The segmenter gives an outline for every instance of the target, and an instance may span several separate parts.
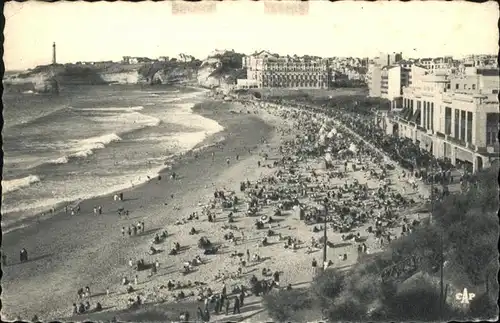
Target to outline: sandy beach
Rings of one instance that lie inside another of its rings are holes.
[[[226,129],[209,140],[219,142],[223,136],[223,150],[213,145],[195,157],[193,153],[183,158],[173,169],[162,172],[162,180],[155,179],[146,184],[124,192],[124,201],[116,201],[110,196],[83,202],[81,215],[72,216],[61,214],[30,228],[25,228],[4,235],[4,251],[13,257],[4,272],[3,289],[4,316],[30,318],[35,314],[40,318],[62,318],[72,316],[72,303],[78,303],[77,290],[88,285],[94,296],[89,299],[92,305],[99,301],[106,311],[115,312],[126,308],[128,299],[139,294],[146,303],[171,303],[179,290],[171,291],[162,288],[169,280],[183,282],[203,282],[217,292],[223,287],[223,281],[214,277],[223,273],[234,277],[226,280],[227,287],[246,285],[251,275],[259,276],[263,268],[281,272],[280,287],[291,285],[295,287],[310,283],[313,276],[311,260],[322,261],[321,250],[317,248],[309,252],[306,247],[313,237],[318,240],[323,232],[315,232],[293,212],[287,211],[269,228],[276,232],[265,248],[258,243],[267,235],[267,230],[255,230],[255,217],[246,217],[242,205],[234,215],[236,230],[226,230],[229,211],[215,207],[216,222],[208,222],[205,215],[181,225],[174,224],[194,212],[201,212],[202,206],[209,203],[215,190],[233,191],[244,200],[239,184],[244,181],[262,184],[260,180],[274,175],[282,168],[272,164],[282,158],[279,149],[283,142],[293,139],[300,133],[293,120],[286,117],[286,113],[272,106],[264,108],[249,104],[206,102],[196,112],[218,121]],[[348,171],[346,178],[328,178],[323,159],[304,159],[296,164],[297,173],[309,178],[313,169],[319,179],[315,186],[321,187],[322,183],[337,186],[356,181],[372,190],[377,190],[381,183],[367,175],[369,169],[377,169],[378,165],[366,160],[361,161],[368,169]],[[357,244],[343,241],[341,232],[329,232],[328,240],[336,245],[328,250],[328,258],[336,268],[347,268],[357,261]],[[214,255],[202,256],[204,262],[185,277],[181,272],[183,263],[201,254],[196,241],[204,235],[223,249]],[[397,167],[386,175],[392,182],[390,189],[417,200],[421,192],[413,190],[407,182],[399,181],[401,170]],[[241,308],[245,315],[214,316],[212,320],[239,320],[261,311],[259,298],[251,296],[248,302],[254,305]],[[147,263],[160,262],[158,273],[150,278],[147,271],[137,272],[128,266],[129,258],[135,261],[141,258]],[[246,250],[261,257],[262,261],[246,266],[240,276],[236,274],[241,265],[237,257],[229,257],[231,253],[239,252],[244,254]],[[374,221],[370,220],[352,231],[365,236],[369,252],[374,252],[381,248],[372,235],[365,234]],[[166,241],[156,246],[163,251],[153,257],[147,254],[152,238],[164,230],[169,231]],[[122,236],[121,229],[139,221],[145,221],[145,232],[134,236]],[[134,286],[135,292],[128,295],[121,283],[122,276],[132,280],[138,274],[138,285]],[[285,248],[277,234],[300,239],[297,249]],[[18,252],[24,246],[30,253],[31,262],[20,264],[17,258]],[[259,213],[273,217],[276,205],[265,205]],[[224,240],[222,236],[231,231],[238,237],[236,245]],[[168,255],[175,241],[181,245],[179,255]],[[307,194],[299,201],[305,204],[313,204],[314,194]],[[103,205],[103,215],[92,215],[94,205]],[[130,215],[118,217],[116,210],[121,207],[130,211]],[[336,168],[344,168],[344,160],[337,158],[332,165]],[[168,177],[174,171],[179,177],[174,181]],[[186,297],[192,308],[195,297]],[[198,234],[190,235],[189,230],[196,227]],[[412,210],[407,210],[407,217],[413,219]],[[196,288],[182,288],[186,294]],[[402,234],[400,229],[395,229],[394,235]],[[348,258],[338,260],[344,253]],[[108,287],[111,295],[105,295]],[[182,302],[175,305],[182,308]]]
[[[76,216],[60,213],[35,225],[10,232],[3,236],[3,250],[8,257],[2,281],[3,293],[3,315],[7,318],[19,317],[29,319],[36,314],[40,318],[68,317],[72,312],[71,304],[77,300],[77,290],[88,285],[95,294],[105,292],[106,287],[116,294],[122,275],[129,273],[127,263],[129,258],[148,258],[147,248],[156,230],[162,230],[174,221],[188,215],[190,211],[213,190],[212,183],[229,184],[233,177],[244,178],[247,165],[256,163],[248,151],[257,152],[262,138],[272,136],[272,127],[253,115],[230,113],[228,105],[223,103],[209,103],[198,106],[197,113],[216,120],[226,129],[200,144],[199,147],[218,141],[223,142],[223,150],[215,146],[206,149],[195,158],[194,154],[183,156],[172,169],[163,171],[161,180],[154,179],[147,183],[124,192],[124,201],[113,201],[113,196],[106,196],[81,202],[81,214]],[[145,233],[131,238],[121,236],[121,228],[138,222],[145,221]],[[161,267],[159,274],[165,273],[167,266],[171,266],[166,252],[160,255]],[[18,257],[20,248],[27,248],[31,261],[21,264]],[[98,217],[93,214],[94,205],[102,205],[104,213]],[[122,207],[130,211],[129,216],[118,217],[117,209]],[[172,171],[178,173],[178,179],[174,181],[169,178]],[[226,157],[235,161],[230,166],[226,166]],[[175,239],[183,244],[182,237],[177,238],[172,230]],[[235,159],[236,154],[240,156],[239,164]]]

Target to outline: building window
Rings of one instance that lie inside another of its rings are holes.
[[[473,116],[472,112],[467,112],[467,129],[466,138],[466,142],[471,142],[472,140],[472,134],[473,120]]]
[[[476,84],[472,84],[472,90],[475,90],[476,88]]]
[[[434,117],[434,103],[430,103],[431,107],[430,108],[430,127],[433,132],[434,130],[434,126],[433,128],[434,124],[433,125]]]
[[[430,129],[430,122],[431,118],[430,111],[430,105],[428,101],[427,104],[427,122],[426,129]]]
[[[425,129],[426,127],[426,105],[424,100],[423,102],[423,107],[422,111],[423,110],[422,121],[422,125]]]
[[[459,111],[461,110],[455,109],[454,118],[454,138],[459,139],[459,128],[460,123]]]
[[[492,145],[496,142],[498,142],[499,121],[500,113],[487,113],[486,118],[486,145],[488,146]]]
[[[449,107],[445,107],[445,134],[447,135],[451,135],[452,114],[451,108]]]
[[[466,121],[466,115],[465,111],[460,111],[460,140],[465,141]]]
[[[459,84],[455,84],[455,89],[458,90],[459,88]]]

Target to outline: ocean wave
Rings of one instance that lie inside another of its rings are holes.
[[[193,113],[193,107],[196,105],[193,103],[184,103],[180,104],[175,104],[175,106],[179,108],[172,116],[169,120],[178,124],[205,131],[209,135],[211,135],[224,130],[224,127],[214,120],[202,116],[198,114]]]
[[[93,117],[89,119],[97,123],[102,123],[111,125],[115,125],[132,126],[134,129],[123,130],[126,132],[139,129],[137,126],[142,126],[146,127],[157,126],[161,123],[161,119],[147,115],[137,112],[128,112],[115,115]]]
[[[103,135],[85,139],[75,140],[61,144],[57,147],[64,146],[66,147],[62,149],[66,152],[64,156],[59,157],[48,162],[50,164],[64,164],[69,163],[71,159],[84,158],[93,155],[95,150],[104,148],[109,144],[113,142],[117,142],[122,140],[121,135],[146,127],[155,126],[160,124],[161,120],[155,117],[148,116],[137,112],[131,112],[111,116],[90,118],[95,122],[106,123],[113,125],[120,125],[123,131],[110,133]]]
[[[61,116],[65,116],[67,112],[72,107],[66,106],[60,106],[48,111],[44,111],[39,115],[33,116],[28,119],[25,119],[20,122],[15,122],[18,120],[12,120],[13,122],[6,123],[10,128],[17,127],[24,127],[32,125],[36,123],[40,124],[48,120],[53,121],[57,118]]]
[[[29,175],[23,178],[7,180],[2,181],[2,187],[3,193],[13,192],[22,188],[28,187],[33,184],[40,182],[40,178],[38,176],[34,175]]]
[[[134,106],[130,107],[106,107],[86,108],[74,108],[70,107],[71,109],[79,111],[99,111],[106,112],[125,111],[140,111],[144,109],[144,107],[142,106]]]
[[[69,158],[67,156],[63,156],[61,157],[51,161],[50,163],[55,164],[65,164],[69,162]]]
[[[177,97],[176,98],[172,98],[163,100],[162,102],[167,103],[175,102],[180,101],[184,98]]]
[[[74,146],[76,151],[69,155],[68,157],[86,157],[92,155],[94,150],[104,148],[108,143],[115,142],[123,140],[115,132],[110,134],[106,134],[101,136],[92,137],[87,139],[78,140],[74,142]]]
[[[34,217],[43,212],[48,212],[53,206],[56,210],[61,210],[66,205],[76,205],[80,201],[116,193],[144,183],[157,176],[166,165],[157,165],[157,167],[132,174],[128,174],[116,178],[109,183],[110,178],[102,179],[107,183],[99,183],[99,178],[94,178],[98,182],[92,181],[79,182],[79,185],[72,185],[67,188],[63,194],[58,195],[58,197],[46,198],[35,200],[23,200],[19,203],[9,207],[2,204],[1,209],[4,216],[2,219],[2,225],[11,227],[30,217]],[[12,213],[20,213],[14,217],[8,215]]]

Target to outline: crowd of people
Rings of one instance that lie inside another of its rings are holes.
[[[337,255],[341,263],[359,254],[374,252],[385,244],[412,230],[420,222],[405,210],[420,202],[423,198],[414,182],[432,175],[442,182],[449,181],[449,168],[443,167],[440,174],[422,172],[420,168],[432,161],[430,155],[418,149],[413,143],[385,135],[374,125],[363,121],[356,116],[331,111],[324,113],[302,106],[289,107],[269,102],[243,102],[248,109],[261,109],[290,123],[278,128],[282,141],[271,160],[268,151],[262,153],[256,167],[270,170],[258,180],[240,182],[239,192],[218,187],[208,202],[173,224],[181,227],[190,235],[197,235],[196,222],[206,221],[223,229],[223,237],[201,236],[198,241],[199,254],[185,262],[179,273],[183,276],[191,274],[196,266],[203,270],[203,266],[212,255],[220,255],[220,248],[229,248],[228,257],[237,259],[234,270],[214,273],[213,282],[183,282],[169,278],[168,285],[153,289],[156,296],[167,291],[174,302],[194,297],[204,305],[198,307],[196,316],[207,323],[212,315],[237,315],[245,305],[245,300],[249,295],[262,296],[277,288],[292,289],[292,284],[281,284],[279,277],[289,269],[281,268],[271,269],[275,257],[261,257],[262,248],[278,245],[288,252],[298,253],[303,248],[305,257],[326,245],[330,248],[345,244],[352,245],[354,253],[345,250]],[[129,261],[134,278],[123,277],[122,282],[127,294],[135,294],[138,281],[137,271],[151,269],[152,280],[160,267],[157,257],[153,263],[147,263],[142,259]],[[165,230],[152,239],[148,254],[155,257],[158,252],[156,245],[164,243],[171,244],[173,248],[162,258],[167,263],[169,257],[182,257],[181,243],[169,240],[169,234]],[[91,294],[87,287],[79,291],[80,304],[74,303],[74,314],[89,313],[91,305],[81,300]],[[310,232],[307,237],[284,231],[290,219],[295,219]],[[146,232],[142,221],[121,229],[122,236],[131,236]],[[321,269],[334,265],[337,260],[329,259],[320,267],[314,257],[311,264],[313,277]],[[235,218],[255,218],[253,228],[235,226]],[[260,277],[253,273],[249,281],[244,282],[244,275],[251,272],[250,266],[261,266]],[[324,229],[339,236],[338,240],[323,239]],[[131,298],[130,307],[140,306],[146,300]],[[361,138],[349,134],[338,122],[357,132]],[[181,320],[187,321],[192,316],[188,311],[182,311]],[[249,236],[257,237],[258,245],[252,247]],[[212,292],[221,282],[223,286],[219,293]],[[399,163],[405,169],[395,167],[390,159]],[[394,179],[395,175],[407,184],[401,185]],[[223,238],[222,244],[211,243],[212,238],[218,241]],[[318,169],[312,161],[320,162],[323,166]],[[228,290],[226,283],[233,283],[233,288]],[[94,310],[103,310],[99,302]],[[95,208],[94,213],[99,214],[101,208]],[[121,194],[114,199],[123,200]],[[171,179],[175,181],[176,175],[172,174]]]
[[[313,238],[307,247],[303,236],[283,235],[281,224],[291,214],[309,228],[312,234],[322,232],[326,222],[330,232],[342,233],[341,241],[352,243],[358,253],[368,253],[370,248],[376,250],[397,237],[395,228],[400,230],[399,237],[420,223],[404,215],[404,209],[417,203],[416,199],[397,191],[389,173],[395,169],[391,164],[384,162],[384,157],[361,141],[342,133],[342,129],[336,129],[330,117],[303,109],[291,109],[265,103],[246,103],[275,114],[286,120],[292,120],[294,132],[285,127],[279,129],[284,139],[279,148],[279,158],[268,159],[268,155],[264,153],[256,166],[274,170],[270,175],[263,176],[257,181],[240,182],[240,193],[221,189],[216,190],[211,201],[198,212],[190,214],[189,220],[179,222],[180,226],[194,220],[218,223],[228,230],[223,236],[233,249],[228,256],[238,258],[238,268],[232,273],[217,273],[213,280],[225,282],[221,293],[213,293],[210,287],[202,286],[203,293],[198,293],[197,301],[204,301],[204,306],[197,307],[198,320],[209,321],[211,315],[231,314],[230,303],[232,298],[232,314],[238,314],[247,295],[261,296],[267,294],[274,288],[292,288],[292,284],[280,285],[280,270],[262,269],[260,279],[254,273],[247,284],[239,285],[231,291],[234,296],[228,297],[225,281],[241,281],[241,276],[252,263],[260,264],[265,262],[257,252],[252,252],[245,243],[245,235],[260,236],[258,248],[279,244],[293,252],[297,252],[304,247],[306,255],[326,244],[330,247],[336,247],[334,242]],[[239,217],[255,217],[253,233],[242,230],[231,224]],[[307,162],[317,158],[324,162],[326,171],[316,171]],[[198,246],[204,250],[210,250],[214,247],[207,237],[201,237]],[[347,261],[348,253],[341,253],[338,261]],[[321,269],[333,265],[334,261],[330,258]],[[317,260],[312,261],[313,272],[317,274]],[[193,295],[180,291],[175,298]],[[372,223],[361,236],[359,229]],[[377,243],[368,246],[368,235]],[[368,187],[367,180],[375,183],[377,187]],[[402,170],[400,176],[411,176]],[[182,317],[189,317],[189,313],[183,312]],[[321,135],[331,134],[326,140]],[[218,214],[226,221],[221,221]]]

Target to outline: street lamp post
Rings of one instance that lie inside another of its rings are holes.
[[[324,237],[323,256],[323,265],[327,260],[327,220],[328,208],[325,202],[325,206],[324,225]]]
[[[324,241],[323,250],[323,268],[325,268],[325,264],[327,260],[327,225],[328,205],[328,200],[325,196],[323,203],[324,201],[324,233],[323,237]]]
[[[444,285],[444,249],[443,232],[439,229],[440,239],[440,251],[439,249],[440,255],[439,263],[440,267],[440,299],[439,297],[440,302],[439,306],[441,317],[445,316],[444,315],[445,292]],[[434,187],[435,175],[434,177],[435,161],[432,155],[431,157],[430,164],[431,181],[430,208],[430,215],[429,219],[431,224],[433,222],[434,202]],[[428,146],[426,144],[426,149]]]

